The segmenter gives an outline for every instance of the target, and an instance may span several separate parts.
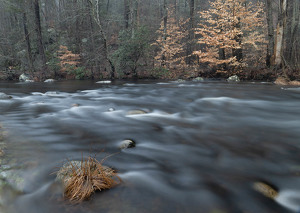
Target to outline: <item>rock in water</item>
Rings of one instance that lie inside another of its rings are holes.
[[[11,99],[12,97],[13,96],[8,96],[7,94],[0,92],[0,99]]]
[[[131,110],[127,112],[127,115],[134,115],[143,114],[147,114],[147,112],[146,111],[137,109],[138,110]]]
[[[278,196],[278,194],[277,190],[276,190],[272,187],[265,183],[260,182],[256,182],[253,184],[253,188],[257,191],[264,195],[265,196],[269,198],[274,199]]]
[[[127,139],[125,140],[123,140],[120,144],[119,148],[122,149],[133,148],[137,145],[136,144],[133,140]]]
[[[227,82],[240,82],[240,80],[238,76],[236,75],[232,75],[234,76],[230,76],[227,80]]]

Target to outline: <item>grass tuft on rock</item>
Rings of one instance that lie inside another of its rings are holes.
[[[98,161],[94,158],[90,157],[78,163],[78,161],[69,161],[67,166],[63,166],[58,173],[58,175],[64,174],[65,175],[62,179],[64,186],[64,197],[70,201],[76,203],[78,203],[83,201],[89,199],[92,194],[96,191],[100,191],[104,190],[109,189],[117,185],[121,181],[116,172],[112,169],[101,164],[103,163]]]

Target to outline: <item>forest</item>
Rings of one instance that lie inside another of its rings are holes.
[[[293,80],[300,80],[300,0],[214,0],[210,1],[202,0],[52,0],[0,0],[0,80],[17,80],[22,73],[26,73],[36,81],[41,81],[48,78],[59,79],[130,79],[134,78],[167,79],[185,79],[194,78],[199,76],[209,78],[225,78],[235,74],[244,80],[273,80],[280,76]]]

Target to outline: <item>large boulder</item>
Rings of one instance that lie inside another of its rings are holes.
[[[236,75],[232,75],[234,76],[230,76],[227,80],[227,82],[240,82],[240,80],[238,76]]]

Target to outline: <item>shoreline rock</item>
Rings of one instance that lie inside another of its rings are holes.
[[[236,75],[232,75],[234,76],[229,76],[231,77],[227,78],[227,82],[240,82],[240,78]]]
[[[282,86],[300,86],[300,81],[291,81],[283,77],[278,77],[274,82],[274,84]]]

